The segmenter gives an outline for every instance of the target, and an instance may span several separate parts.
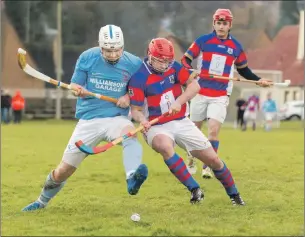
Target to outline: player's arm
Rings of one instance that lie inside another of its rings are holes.
[[[203,38],[202,36],[198,38],[197,38],[187,50],[183,56],[181,60],[182,65],[186,68],[188,69],[192,69],[192,68],[191,64],[193,60],[197,58],[202,50],[202,46]]]
[[[175,62],[173,66],[174,67],[176,71],[176,76],[175,74],[176,79],[176,83],[180,84],[181,85],[186,85],[186,88],[182,94],[176,99],[175,103],[173,103],[170,110],[169,111],[170,115],[172,113],[180,112],[181,106],[191,100],[199,92],[200,88],[197,77],[198,77],[198,72],[197,72],[193,70],[189,70],[181,66],[179,63]]]
[[[150,127],[150,125],[144,114],[143,109],[145,97],[145,81],[140,79],[140,75],[136,73],[131,78],[129,82],[128,89],[130,100],[131,114],[133,119],[141,124],[145,127],[145,130],[148,130]]]
[[[181,105],[185,104],[186,103],[196,96],[196,95],[199,91],[200,90],[200,86],[197,79],[193,79],[187,86],[185,91],[176,99],[176,103],[177,102]]]
[[[130,71],[132,75],[136,73],[136,72],[140,67],[142,64],[142,60],[138,57],[134,55],[131,58],[132,66],[130,67]],[[117,106],[122,108],[126,108],[130,106],[130,98],[128,90],[127,93],[123,96],[122,96],[118,99]]]
[[[74,72],[72,76],[70,86],[75,90],[72,90],[72,93],[76,96],[84,97],[86,95],[84,95],[87,91],[84,87],[86,83],[87,77],[86,65],[87,61],[82,53],[78,59],[75,67]]]

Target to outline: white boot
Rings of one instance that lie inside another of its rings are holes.
[[[188,171],[191,175],[196,174],[197,171],[196,158],[192,157],[189,153],[187,156],[188,163],[187,166]]]
[[[212,170],[208,167],[204,168],[202,170],[202,177],[205,179],[209,179],[213,178]]]

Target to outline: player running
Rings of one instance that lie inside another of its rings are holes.
[[[228,77],[232,77],[234,72],[234,64],[239,74],[246,79],[258,81],[258,85],[265,87],[269,86],[269,82],[261,78],[256,75],[248,68],[246,56],[241,45],[229,32],[232,27],[233,15],[229,9],[218,9],[213,16],[213,25],[214,29],[212,33],[208,34],[202,35],[194,41],[183,56],[181,62],[185,68],[192,69],[191,62],[199,56],[198,65],[198,69],[204,74],[211,74]],[[199,84],[201,88],[198,95],[191,101],[190,110],[190,118],[200,130],[204,120],[208,118],[208,138],[216,153],[219,146],[219,134],[221,126],[225,119],[227,112],[227,107],[229,103],[228,90],[232,90],[228,81],[211,78],[200,77]],[[208,166],[204,164],[202,172],[203,178],[212,178],[212,172]],[[192,170],[196,164],[194,159],[190,155],[187,169]]]
[[[230,171],[227,167],[224,162],[219,159],[208,140],[192,121],[186,117],[187,109],[187,102],[197,94],[200,88],[197,80],[190,79],[195,75],[174,60],[174,49],[172,43],[166,39],[162,38],[156,38],[149,43],[148,50],[148,57],[145,58],[141,67],[131,78],[129,84],[129,92],[131,100],[131,109],[134,120],[142,124],[145,128],[144,136],[149,146],[162,155],[166,164],[175,177],[191,192],[191,203],[199,202],[205,197],[199,185],[188,171],[182,158],[175,152],[174,148],[175,144],[188,151],[193,155],[209,166],[224,187],[231,200],[233,205],[243,205],[245,204],[238,192]],[[170,112],[171,115],[160,120],[158,124],[151,126],[148,121],[166,113]],[[183,92],[181,86],[187,84],[187,89]]]
[[[75,145],[75,141],[82,140],[86,145],[95,146],[102,141],[111,141],[130,131],[134,130],[134,126],[128,118],[130,100],[127,91],[127,84],[132,74],[139,69],[142,63],[141,59],[125,51],[123,33],[120,27],[113,25],[106,25],[99,30],[99,47],[90,48],[81,54],[76,64],[75,70],[71,80],[71,85],[79,89],[76,95],[81,97],[77,99],[76,110],[76,118],[79,120],[64,152],[62,160],[55,170],[52,170],[48,176],[38,199],[24,208],[23,211],[31,211],[46,207],[50,200],[62,189],[65,184],[67,179],[75,172],[77,168],[87,155],[79,150]],[[126,176],[128,193],[132,195],[136,195],[148,174],[147,165],[141,164],[142,158],[142,147],[136,137],[123,141],[123,160]],[[101,94],[118,99],[117,104],[90,97],[83,97],[86,90]]]

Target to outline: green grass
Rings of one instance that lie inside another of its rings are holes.
[[[22,214],[21,209],[30,202],[36,199],[41,189],[47,174],[60,162],[66,144],[73,130],[75,122],[69,121],[46,121],[34,122],[30,121],[20,125],[2,126],[1,194],[1,235],[57,236],[117,235],[152,236],[221,236],[266,236],[303,235],[304,215],[304,140],[304,129],[300,123],[282,123],[282,127],[266,134],[260,127],[256,132],[251,131],[243,132],[225,126],[221,133],[219,154],[224,159],[231,170],[238,187],[248,206],[242,207],[233,207],[219,182],[215,179],[206,181],[201,178],[199,172],[194,176],[205,190],[206,198],[200,205],[189,205],[189,192],[174,178],[165,165],[161,157],[140,140],[144,147],[144,160],[149,168],[149,177],[137,196],[128,196],[122,162],[121,147],[115,147],[105,153],[89,157],[69,180],[63,190],[52,200],[47,208],[41,211]],[[131,222],[130,217],[133,212],[141,214],[141,221],[137,223]],[[185,157],[185,152],[178,148],[178,153]]]

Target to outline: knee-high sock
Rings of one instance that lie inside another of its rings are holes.
[[[189,192],[190,191],[196,188],[199,188],[199,184],[195,181],[191,174],[189,173],[183,160],[180,156],[175,153],[172,157],[165,161],[170,170],[181,183],[188,188]]]
[[[44,204],[45,205],[62,189],[66,182],[67,181],[64,181],[60,183],[55,182],[53,176],[52,177],[53,170],[47,177],[43,188],[40,195],[38,199],[38,201]]]
[[[135,171],[141,163],[142,159],[143,149],[141,145],[136,138],[130,138],[124,141],[123,142],[123,160],[126,176],[127,179],[131,174],[135,172]]]
[[[227,194],[230,196],[238,193],[238,191],[233,178],[230,171],[227,167],[225,163],[222,161],[224,165],[224,167],[220,170],[213,170],[215,176],[222,184],[225,189]]]

